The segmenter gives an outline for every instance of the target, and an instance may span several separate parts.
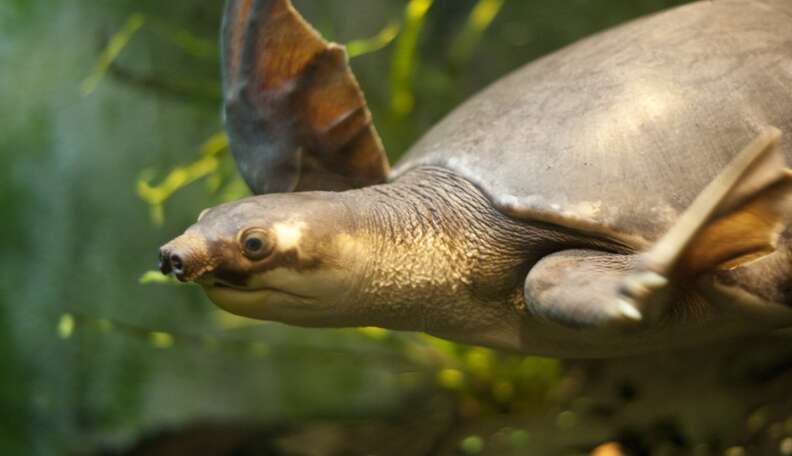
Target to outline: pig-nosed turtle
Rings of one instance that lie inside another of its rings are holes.
[[[582,41],[521,68],[466,102],[421,139],[390,173],[380,140],[342,47],[324,41],[285,0],[230,0],[226,8],[222,37],[225,114],[233,155],[254,196],[206,210],[186,232],[161,248],[161,271],[200,284],[219,307],[240,315],[310,327],[373,326],[426,332],[453,340],[537,354],[580,357],[626,354],[787,327],[792,324],[792,183],[783,160],[792,158],[792,143],[780,141],[781,133],[792,133],[792,2],[785,0],[734,0],[702,1],[628,23]]]

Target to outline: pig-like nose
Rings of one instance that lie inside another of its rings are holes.
[[[186,271],[185,268],[185,264],[182,256],[179,252],[166,248],[161,248],[159,256],[159,268],[162,273],[166,275],[172,273],[180,280],[184,280]]]
[[[161,246],[159,250],[159,269],[164,275],[172,274],[179,280],[184,282],[194,280],[201,274],[209,272],[213,269],[210,258],[208,254],[206,240],[199,234],[188,231],[180,236]]]

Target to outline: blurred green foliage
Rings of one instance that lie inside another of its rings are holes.
[[[150,285],[157,247],[192,222],[202,208],[242,196],[246,191],[230,160],[220,122],[216,38],[221,8],[220,0],[118,0],[113,2],[34,0],[0,1],[0,100],[3,134],[0,138],[0,200],[3,222],[0,226],[0,364],[0,454],[83,452],[125,447],[145,433],[198,421],[267,421],[380,416],[397,412],[404,398],[421,391],[453,397],[462,416],[540,409],[563,374],[558,361],[502,354],[479,348],[461,346],[420,335],[393,333],[377,329],[318,331],[241,320],[215,310],[196,288]],[[683,2],[679,0],[585,0],[524,2],[513,0],[363,0],[313,2],[305,0],[294,3],[329,39],[348,44],[354,66],[393,162],[418,136],[469,95],[514,68],[585,35],[645,13]],[[477,435],[460,442],[462,451],[472,455],[484,444]],[[525,436],[514,430],[515,443]]]

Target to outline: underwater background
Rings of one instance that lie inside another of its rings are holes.
[[[248,194],[230,159],[220,120],[218,32],[223,3],[219,0],[0,0],[0,367],[0,454],[584,454],[612,439],[634,443],[636,454],[724,454],[743,442],[744,422],[736,423],[730,438],[696,441],[697,431],[661,418],[633,431],[608,422],[608,412],[581,387],[602,365],[514,355],[449,343],[423,335],[375,329],[309,330],[233,317],[215,308],[197,288],[168,281],[155,272],[158,246],[191,224],[201,209]],[[329,39],[346,45],[392,163],[425,131],[468,96],[517,67],[594,32],[684,2],[669,0],[364,0],[322,1],[294,0],[296,7]],[[770,446],[776,451],[792,431],[792,421],[775,417],[776,409],[749,404],[756,430],[781,423]],[[625,380],[608,392],[616,404],[628,403],[643,389]],[[636,361],[642,370],[662,365],[664,358]],[[599,425],[584,425],[584,415]]]

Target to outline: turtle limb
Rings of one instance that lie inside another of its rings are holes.
[[[724,170],[710,183],[666,234],[647,251],[638,255],[619,255],[600,252],[571,250],[550,255],[535,265],[529,273],[525,285],[526,304],[534,313],[560,323],[575,327],[601,326],[613,323],[656,321],[664,315],[675,291],[683,287],[694,287],[698,278],[743,265],[774,252],[785,218],[792,208],[792,174],[786,167],[778,146],[780,131],[769,127],[742,150]]]
[[[388,171],[387,158],[362,92],[349,66],[344,47],[326,41],[301,17],[288,0],[227,0],[222,31],[222,66],[225,121],[232,153],[244,180],[255,194],[301,190],[342,190],[385,182]]]
[[[636,255],[623,255],[591,250],[565,250],[544,257],[531,269],[526,279],[524,288],[526,308],[529,312],[541,318],[574,328],[600,327],[616,325],[629,325],[642,320],[642,314],[637,310],[632,301],[625,299],[622,289],[628,281],[638,277],[634,272],[638,259]],[[644,278],[645,285],[665,289],[666,282],[662,277],[651,275]]]

